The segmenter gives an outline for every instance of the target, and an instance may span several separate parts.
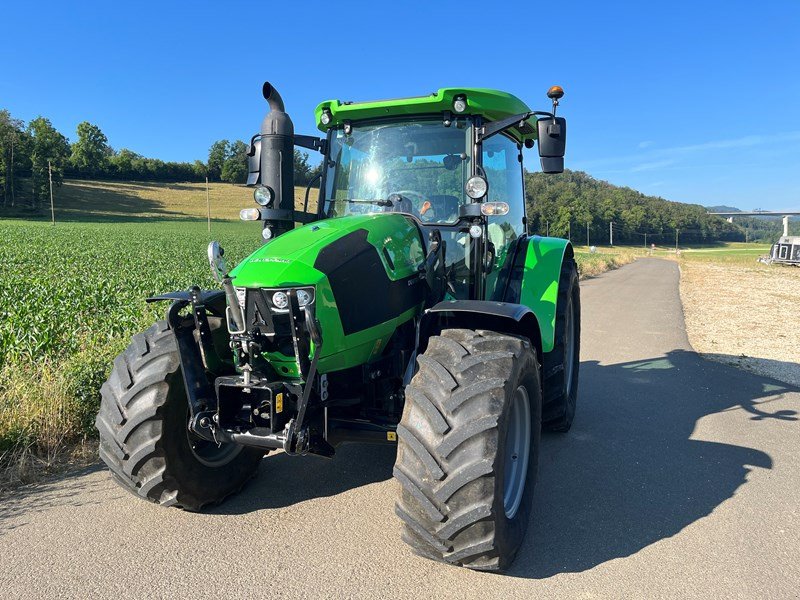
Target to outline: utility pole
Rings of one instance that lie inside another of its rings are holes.
[[[546,236],[549,237],[549,221],[547,221],[546,224]]]
[[[679,234],[679,230],[680,229],[676,228],[675,235],[675,248],[676,256],[678,252]]]
[[[15,132],[12,132],[11,137],[11,154],[10,169],[11,191],[11,207],[13,208],[15,204],[14,165],[14,150]]]
[[[610,236],[610,246],[613,247],[613,222],[610,222],[609,224]]]
[[[207,210],[208,233],[211,229],[210,214],[210,205],[209,186],[208,177],[205,178],[206,188]]]
[[[50,189],[51,211],[51,215],[52,225],[55,225],[54,208],[53,194],[52,173],[52,167],[51,162],[49,159],[48,162],[49,184]]]
[[[571,222],[568,222],[568,240],[571,241]]]
[[[590,247],[590,239],[589,232],[590,222],[587,221],[587,248]]]
[[[646,250],[647,248],[647,234],[645,231],[644,236],[644,246]]]

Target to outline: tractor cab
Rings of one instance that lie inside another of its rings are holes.
[[[359,103],[334,100],[322,102],[315,111],[318,129],[326,133],[325,139],[295,136],[302,146],[317,149],[325,155],[317,212],[295,211],[292,218],[301,223],[342,216],[400,212],[412,218],[423,229],[426,240],[435,229],[443,242],[447,298],[482,300],[500,298],[505,290],[497,290],[497,279],[518,239],[526,233],[526,222],[522,147],[532,147],[538,138],[543,171],[562,172],[567,123],[554,115],[563,91],[556,85],[547,93],[553,102],[553,113],[532,110],[515,96],[495,90],[466,88],[443,88],[429,96]],[[267,174],[275,170],[263,167],[261,153],[262,134],[253,138],[250,184],[259,183],[255,197],[275,197]],[[248,213],[264,220],[267,240],[273,237],[273,228],[284,229],[263,211]],[[280,204],[294,211],[293,198]],[[265,84],[271,95],[274,88]]]

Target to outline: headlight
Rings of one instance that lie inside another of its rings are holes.
[[[488,183],[486,179],[480,176],[474,176],[467,180],[465,188],[466,194],[472,199],[476,200],[485,196],[488,191]]]
[[[311,302],[311,294],[307,291],[302,289],[297,291],[297,296],[299,307],[303,307],[307,305]]]
[[[256,187],[254,191],[254,199],[257,204],[261,206],[267,206],[271,203],[274,198],[274,193],[272,189],[267,186],[261,185]]]
[[[279,309],[284,309],[288,307],[288,298],[287,293],[280,291],[274,293],[272,297],[272,301],[275,307]]]
[[[467,106],[466,97],[464,96],[458,96],[454,99],[453,108],[456,113],[462,113],[466,110]]]
[[[330,109],[323,109],[323,111],[320,117],[320,121],[321,121],[323,125],[327,125],[331,122],[332,118],[332,116],[329,110]]]

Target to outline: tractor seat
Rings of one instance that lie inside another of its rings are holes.
[[[456,220],[459,210],[460,201],[456,196],[450,195],[429,195],[428,199],[432,206],[433,216],[432,220],[444,222],[450,222]]]

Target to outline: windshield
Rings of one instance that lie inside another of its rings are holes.
[[[459,207],[467,201],[464,190],[466,181],[469,177],[471,145],[471,121],[460,117],[447,128],[441,120],[416,120],[366,125],[353,125],[349,135],[339,128],[332,135],[325,189],[325,212],[328,217],[379,212],[401,212],[411,214],[425,223],[455,223],[458,219]]]

